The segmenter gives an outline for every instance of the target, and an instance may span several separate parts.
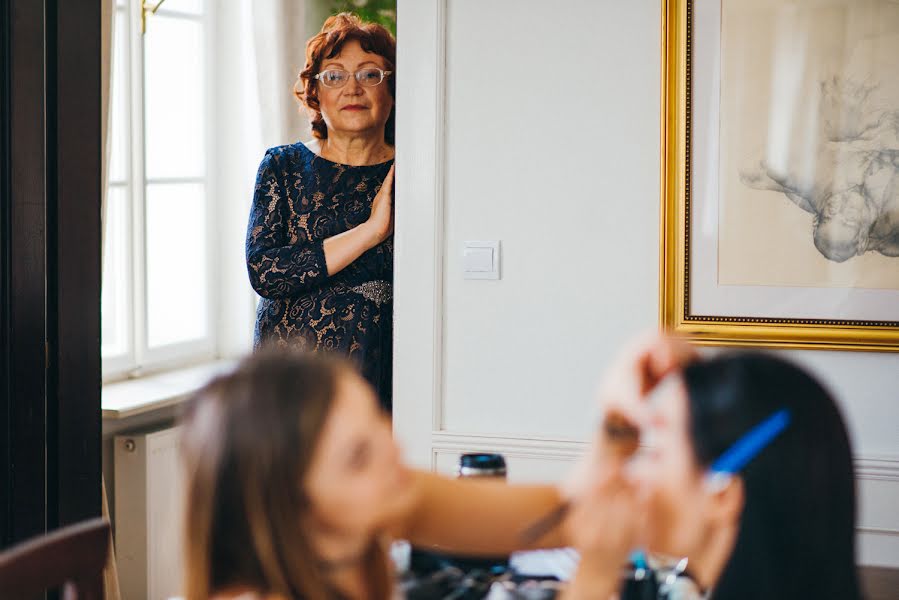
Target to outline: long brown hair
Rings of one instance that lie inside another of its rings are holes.
[[[302,520],[310,505],[302,486],[331,407],[338,379],[351,368],[330,358],[270,350],[246,359],[231,373],[214,379],[188,401],[181,422],[180,440],[186,478],[184,517],[185,591],[186,600],[204,600],[229,587],[248,587],[258,593],[292,599],[323,600],[342,597],[329,582],[321,563],[303,529]],[[364,562],[373,598],[380,600],[390,597],[391,584],[384,549],[375,540]]]
[[[324,60],[336,57],[348,41],[355,40],[359,42],[364,51],[381,56],[385,61],[386,70],[393,71],[393,75],[388,76],[384,82],[395,99],[396,40],[388,29],[378,24],[363,22],[359,17],[351,13],[341,13],[327,19],[320,32],[307,42],[305,69],[300,73],[294,88],[294,93],[298,100],[309,109],[313,136],[319,139],[326,139],[328,135],[327,128],[320,110],[317,83],[314,77],[319,71]],[[394,106],[385,125],[385,142],[394,146],[396,106]]]

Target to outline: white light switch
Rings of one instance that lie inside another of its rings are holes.
[[[463,251],[463,270],[465,279],[499,279],[499,241],[465,241]]]
[[[489,272],[493,270],[493,250],[489,248],[466,248],[464,254],[465,272]]]

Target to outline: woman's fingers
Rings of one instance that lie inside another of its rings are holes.
[[[385,208],[388,208],[391,217],[392,217],[393,205],[394,168],[392,165],[383,183],[378,195],[381,197],[381,203],[386,204]]]
[[[695,358],[696,352],[691,346],[681,339],[668,335],[654,333],[641,338],[620,355],[606,375],[600,387],[600,399],[603,409],[603,419],[607,418],[611,415],[639,429],[649,416],[649,409],[644,398],[654,389],[656,385],[670,373],[679,369]]]
[[[583,488],[580,495],[573,500],[573,505],[566,523],[570,538],[579,551],[605,555],[609,561],[624,562],[628,554],[636,544],[637,531],[641,516],[636,487],[625,475],[621,467],[597,474],[592,482]]]
[[[374,243],[379,244],[392,234],[393,230],[393,203],[392,196],[394,177],[394,166],[392,165],[379,190],[372,202],[371,214],[368,221],[375,235]]]
[[[388,217],[390,222],[389,229],[391,233],[393,232],[394,220],[394,207],[395,207],[393,194],[395,170],[395,162],[391,167],[385,179],[384,185],[385,189],[385,201],[389,203],[390,208]]]
[[[392,192],[393,187],[394,183],[395,164],[390,166],[390,168],[386,177],[382,185],[382,188],[389,196]]]
[[[683,339],[670,335],[660,335],[650,342],[643,355],[640,385],[641,393],[645,394],[652,390],[656,385],[670,373],[683,367],[697,357],[697,351]]]
[[[385,182],[389,181],[389,191],[391,206],[391,220],[393,220],[395,213],[395,195],[394,191],[395,189],[395,163],[391,167],[389,171]]]

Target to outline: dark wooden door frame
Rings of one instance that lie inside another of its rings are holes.
[[[0,233],[0,478],[0,547],[101,513],[100,215],[101,195],[100,166],[100,14],[101,0],[0,0]]]

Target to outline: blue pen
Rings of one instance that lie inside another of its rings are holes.
[[[740,438],[712,464],[709,469],[708,476],[711,483],[719,485],[726,483],[730,476],[739,472],[769,444],[781,433],[786,429],[790,422],[791,416],[788,409],[781,409],[770,416],[750,430]]]

